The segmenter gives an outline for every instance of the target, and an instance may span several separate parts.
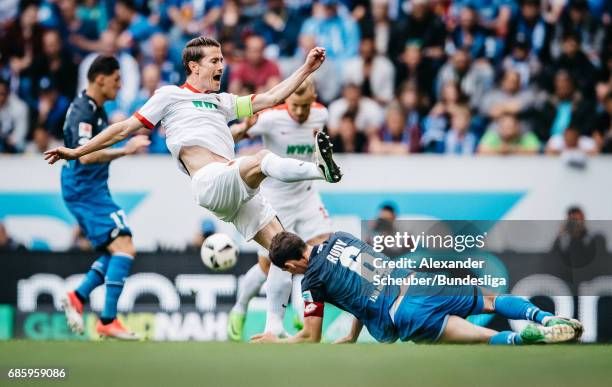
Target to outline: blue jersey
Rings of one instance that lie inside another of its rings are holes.
[[[83,92],[75,98],[70,106],[65,119],[63,129],[65,146],[73,149],[84,144],[100,132],[109,124],[104,109],[96,104],[97,103]],[[108,175],[109,163],[99,163],[81,164],[78,159],[69,161],[62,169],[62,190],[65,198],[71,200],[80,200],[92,196],[97,196],[108,193]]]
[[[131,231],[127,225],[125,212],[113,201],[108,188],[109,162],[83,164],[78,159],[69,161],[62,169],[61,181],[63,198],[68,209],[78,221],[80,227],[96,249],[102,250],[117,237],[123,235],[131,235]],[[93,99],[82,92],[72,103],[65,118],[64,129],[65,146],[69,148],[75,148],[86,143],[94,136],[101,132],[108,124],[106,115],[102,107],[98,106]]]
[[[370,334],[377,340],[381,342],[395,342],[398,338],[398,333],[388,311],[400,293],[400,286],[377,284],[374,279],[377,272],[371,264],[373,258],[390,259],[381,253],[375,252],[372,247],[350,234],[342,232],[336,232],[324,243],[314,247],[302,283],[302,288],[305,305],[305,316],[322,316],[323,303],[328,302],[352,314],[366,326]],[[407,276],[411,271],[402,269],[393,271],[388,274],[395,278],[402,278]]]

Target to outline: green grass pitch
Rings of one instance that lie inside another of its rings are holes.
[[[0,343],[0,369],[6,374],[9,367],[64,367],[69,371],[67,380],[10,380],[4,375],[0,375],[0,386],[131,386],[210,386],[219,387],[242,386],[332,387],[442,386],[610,386],[612,379],[612,345],[566,345],[519,347],[505,347],[452,345],[370,344],[344,345],[292,345],[179,342],[56,342],[10,341]]]

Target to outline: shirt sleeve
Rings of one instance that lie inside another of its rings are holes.
[[[319,287],[315,286],[309,286],[307,285],[304,291],[304,288],[302,294],[304,304],[304,317],[323,317],[324,313],[324,300],[323,293]]]
[[[153,129],[162,118],[164,110],[168,103],[168,99],[164,92],[158,89],[153,95],[134,115],[143,125],[149,129]]]

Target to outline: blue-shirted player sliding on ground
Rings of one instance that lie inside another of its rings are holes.
[[[402,288],[397,285],[381,286],[364,275],[369,269],[362,261],[362,255],[389,259],[349,233],[337,232],[321,245],[309,246],[296,235],[288,232],[281,232],[272,239],[270,257],[274,264],[294,274],[304,274],[302,289],[305,303],[304,328],[293,337],[279,338],[269,333],[254,336],[252,341],[289,343],[308,342],[319,342],[321,338],[324,302],[330,303],[352,314],[356,319],[348,336],[336,341],[340,343],[356,341],[364,324],[372,336],[380,342],[409,341],[424,342],[514,344],[556,343],[577,340],[582,333],[582,324],[577,320],[560,317],[541,310],[526,299],[511,295],[495,295],[477,286],[433,286],[423,287],[411,284]],[[481,313],[495,313],[508,319],[534,321],[519,333],[508,331],[499,332],[470,323],[464,318]],[[389,273],[394,278],[419,277],[424,278],[435,274],[399,269]]]
[[[102,251],[102,255],[94,262],[80,286],[66,295],[62,302],[69,326],[74,332],[83,333],[83,305],[96,287],[104,283],[106,287],[105,303],[96,330],[101,336],[134,341],[138,336],[124,327],[117,318],[117,302],[124,286],[125,278],[129,276],[135,252],[130,230],[127,225],[124,211],[114,203],[107,184],[110,161],[136,152],[149,144],[148,138],[142,135],[131,138],[123,148],[104,149],[68,162],[62,169],[61,180],[63,198],[67,207],[77,220],[79,225],[96,250]],[[108,125],[107,118],[103,108],[104,102],[114,100],[120,87],[119,65],[115,57],[99,56],[92,63],[87,75],[89,83],[86,90],[74,99],[66,115],[64,127],[65,147],[75,148],[86,143]]]

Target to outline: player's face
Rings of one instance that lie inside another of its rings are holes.
[[[286,100],[288,108],[289,113],[293,119],[299,123],[303,123],[307,120],[309,116],[312,103],[315,101],[315,94],[307,92],[300,96],[293,94]]]
[[[107,100],[114,100],[116,97],[121,86],[121,81],[119,69],[114,72],[110,75],[102,76],[101,86],[102,92],[104,96]]]
[[[220,90],[221,83],[221,79],[224,69],[224,60],[222,52],[219,47],[204,47],[203,49],[205,54],[198,64],[197,73],[199,86],[207,90],[216,91]]]

